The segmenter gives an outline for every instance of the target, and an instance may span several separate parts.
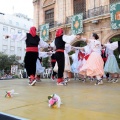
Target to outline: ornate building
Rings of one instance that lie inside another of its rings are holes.
[[[84,30],[83,35],[90,37],[88,36],[90,36],[92,32],[97,32],[100,37],[100,41],[103,43],[105,43],[114,37],[116,37],[120,36],[120,30],[115,30],[111,29],[111,25],[110,12],[109,7],[110,9],[110,4],[118,2],[120,2],[120,0],[33,0],[34,10],[34,24],[38,29],[39,31],[39,26],[43,24],[48,23],[50,24],[49,41],[51,41],[54,39],[55,35],[55,30],[58,28],[63,28],[65,32],[65,34],[71,34],[71,16],[76,14],[83,13],[83,28]],[[77,40],[71,45],[75,45],[78,41]],[[119,16],[118,14],[117,19]]]

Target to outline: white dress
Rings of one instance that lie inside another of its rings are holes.
[[[66,41],[64,53],[65,57],[65,67],[64,71],[66,71],[70,72],[71,71],[70,62],[68,54],[69,51],[70,53],[71,47],[69,44],[72,42],[73,42],[76,37],[75,35],[69,35],[71,36],[65,35],[64,34],[62,38],[65,43]],[[56,49],[55,44],[55,40],[49,45],[52,47],[55,49]],[[57,61],[54,68],[55,73],[56,72],[58,72],[58,68]]]
[[[65,44],[65,48],[64,52],[65,58],[65,66],[64,71],[69,72],[71,71],[70,60],[68,54],[71,50],[71,45],[69,44]],[[57,73],[58,69],[57,61],[54,68],[54,72],[55,70]]]
[[[101,44],[99,40],[89,39],[89,46],[91,50],[91,53],[85,64],[84,64],[80,70],[80,74],[90,76],[103,76],[104,74],[104,70],[103,69],[104,63],[101,56]]]
[[[79,72],[78,69],[79,65],[77,64],[79,64],[78,57],[79,50],[77,50],[79,49],[75,50],[75,53],[71,55],[71,57],[73,61],[72,65],[71,66],[71,71],[74,73],[78,73]]]
[[[109,45],[111,44],[109,43],[105,45],[107,49],[106,48],[106,53],[108,56],[108,58],[105,65],[104,70],[106,73],[120,73],[120,70],[115,56],[113,52],[113,49],[114,51],[117,47],[117,43],[116,45],[114,44]]]
[[[44,72],[45,68],[45,67],[42,66],[39,59],[38,60],[37,58],[36,65],[36,74],[39,75]],[[45,58],[50,56],[46,53],[48,52],[39,52],[39,57],[40,59],[40,57]]]

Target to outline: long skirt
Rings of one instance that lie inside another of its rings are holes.
[[[109,55],[107,60],[105,64],[104,71],[107,73],[120,73],[120,70],[116,59],[114,55]]]
[[[46,67],[42,67],[42,66],[39,59],[37,59],[36,66],[36,74],[39,75],[44,72],[45,68]]]
[[[83,64],[83,66],[81,68],[79,73],[83,75],[89,76],[93,77],[91,76],[101,76],[101,78],[104,74],[104,70],[103,69],[104,63],[102,58],[100,54],[96,52],[92,52],[87,60],[85,64]]]

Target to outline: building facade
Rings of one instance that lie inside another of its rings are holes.
[[[30,27],[33,25],[33,21],[26,16],[22,14],[7,15],[3,13],[0,13],[0,44],[1,42],[0,47],[0,52],[4,53],[8,55],[16,55],[18,60],[19,60],[20,63],[23,63],[25,52],[25,41],[13,41],[11,38],[5,39],[5,35],[13,34],[17,34],[26,33],[28,32]]]
[[[63,28],[65,32],[65,34],[71,34],[71,16],[81,13],[83,13],[83,28],[84,30],[83,35],[89,37],[90,37],[92,32],[96,32],[100,37],[100,41],[103,43],[105,43],[114,37],[119,37],[120,35],[120,30],[115,30],[111,29],[111,23],[110,12],[109,7],[110,9],[110,4],[118,2],[120,2],[120,0],[33,0],[34,12],[34,24],[38,29],[39,31],[39,26],[43,24],[48,23],[50,24],[49,41],[52,41],[55,37],[55,30],[58,28]],[[77,45],[79,41],[76,40],[72,45]]]

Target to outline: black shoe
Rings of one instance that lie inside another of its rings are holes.
[[[86,81],[85,77],[83,80],[82,78],[82,82],[86,82]]]
[[[102,85],[103,83],[103,81],[101,80],[96,80],[98,81],[94,84],[97,85]]]

